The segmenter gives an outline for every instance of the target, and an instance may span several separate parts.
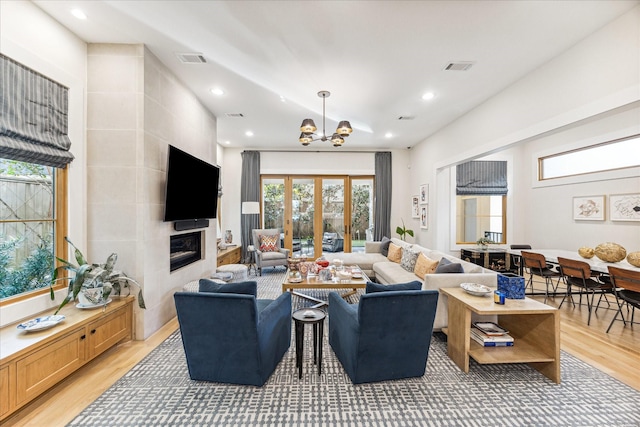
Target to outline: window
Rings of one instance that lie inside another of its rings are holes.
[[[0,159],[0,297],[3,303],[20,295],[47,292],[52,276],[56,254],[64,252],[66,247],[63,238],[66,234],[66,215],[63,202],[66,198],[66,170],[37,164],[4,159]],[[61,283],[59,287],[65,287],[66,283]]]
[[[457,196],[456,240],[458,244],[465,244],[474,243],[482,237],[486,237],[494,243],[498,244],[502,244],[506,243],[506,235],[505,231],[506,227],[506,196],[494,195],[495,196],[483,195],[463,195]]]
[[[600,172],[624,168],[640,166],[640,134],[629,137],[552,155],[539,158],[539,180],[543,180],[590,173]]]

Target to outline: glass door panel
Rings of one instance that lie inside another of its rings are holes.
[[[345,219],[345,178],[324,178],[322,181],[322,222],[323,226],[322,243],[322,253],[328,253],[342,252],[346,250],[344,244],[346,240]]]
[[[373,241],[373,178],[351,178],[351,225],[350,229],[351,243],[351,252],[365,252],[365,241]]]
[[[284,237],[285,227],[285,178],[264,178],[262,181],[262,186],[263,208],[262,208],[264,228],[276,228],[280,230],[281,236],[281,245],[285,247]]]
[[[314,253],[314,231],[315,205],[314,198],[315,182],[314,178],[292,178],[291,215],[291,231],[292,237],[291,250],[293,256],[306,256],[313,257]]]

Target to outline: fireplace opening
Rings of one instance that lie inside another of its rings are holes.
[[[195,232],[170,236],[170,272],[178,269],[202,259],[201,241],[202,239],[201,232]]]

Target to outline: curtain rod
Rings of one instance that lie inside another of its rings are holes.
[[[337,151],[333,151],[325,150],[327,151],[317,150],[261,150],[244,150],[247,151],[270,152],[275,153],[289,153],[293,152],[300,153],[331,153]],[[341,150],[338,152],[345,153],[372,153],[374,154],[378,152],[389,152],[392,150],[372,151],[367,150],[365,151],[345,151]]]

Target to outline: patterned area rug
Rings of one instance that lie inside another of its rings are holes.
[[[322,373],[319,377],[312,361],[310,341],[305,343],[303,379],[298,379],[295,364],[295,351],[293,343],[274,373],[262,388],[193,381],[189,378],[180,334],[178,330],[144,359],[71,422],[72,426],[413,426],[640,426],[640,393],[566,353],[561,354],[562,383],[558,386],[525,364],[480,365],[472,361],[469,374],[461,372],[447,356],[445,336],[434,333],[425,376],[418,378],[359,385],[352,384],[330,348],[326,334],[324,339]],[[259,279],[259,297],[273,297],[281,293],[282,269],[266,272]],[[294,306],[301,307],[307,305],[304,299],[295,298]]]

